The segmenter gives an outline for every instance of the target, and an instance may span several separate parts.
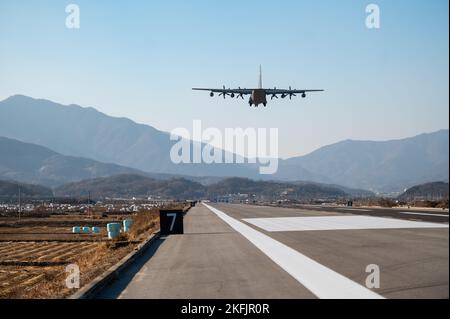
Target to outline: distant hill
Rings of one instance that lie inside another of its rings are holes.
[[[308,155],[285,160],[280,165],[280,169],[276,177],[283,179],[295,178],[302,179],[296,173],[295,167],[299,167],[299,170],[305,169],[314,174],[325,176],[334,183],[354,188],[359,188],[382,192],[399,192],[414,185],[438,180],[449,181],[449,130],[442,130],[431,134],[424,134],[411,138],[381,142],[361,141],[346,141],[324,147]]]
[[[349,195],[343,191],[337,188],[313,183],[305,183],[301,185],[297,185],[288,183],[257,181],[241,178],[229,178],[208,186],[182,178],[177,178],[169,180],[158,180],[139,175],[120,175],[111,177],[93,179],[69,184],[58,187],[54,190],[55,196],[80,197],[85,197],[90,193],[92,197],[98,198],[111,197],[116,198],[121,197],[125,198],[140,197],[158,197],[180,199],[197,199],[206,197],[211,198],[233,194],[243,194],[254,195],[270,199],[275,198],[294,198],[304,199],[335,198],[348,197]]]
[[[436,201],[449,198],[449,183],[441,182],[431,182],[433,183],[428,183],[420,185],[415,186],[407,190],[401,195],[397,198],[402,201],[427,200],[434,200]]]
[[[348,196],[348,194],[338,188],[325,185],[321,185],[316,183],[303,183],[299,184],[264,181],[256,181],[248,179],[238,178],[229,178],[208,187],[208,195],[211,197],[228,195],[229,194],[246,194],[250,195],[254,194],[260,196],[271,199],[274,198],[281,198],[316,199],[335,198]]]
[[[52,197],[53,193],[51,189],[39,185],[35,185],[19,183],[14,181],[8,181],[0,180],[0,197],[9,197],[7,198],[15,197],[19,197],[19,192],[22,197],[29,197],[48,198]]]
[[[346,187],[341,185],[333,184],[324,184],[308,182],[300,181],[298,182],[294,182],[294,184],[302,185],[305,184],[316,184],[321,187],[326,186],[332,188],[338,189],[349,195],[354,198],[364,198],[375,197],[376,195],[374,192],[362,189],[358,189]]]
[[[85,197],[90,193],[93,198],[105,198],[103,197],[116,198],[149,197],[149,196],[158,197],[180,199],[200,198],[206,194],[206,187],[199,183],[193,182],[185,179],[179,178],[168,180],[159,180],[139,175],[130,175],[129,174],[116,176],[86,180],[61,186],[55,189],[55,195],[59,197],[67,196],[70,197]]]
[[[0,137],[0,179],[15,180],[28,183],[45,185],[51,187],[68,183],[74,181],[79,181],[84,179],[128,173],[139,174],[138,170],[128,168],[113,164],[106,164],[83,158],[64,156],[44,147],[7,138]]]

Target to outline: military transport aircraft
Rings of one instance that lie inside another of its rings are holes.
[[[224,100],[228,95],[232,98],[236,97],[244,99],[244,95],[250,95],[248,105],[258,107],[258,105],[263,104],[265,108],[267,105],[267,96],[271,96],[271,101],[274,98],[278,98],[279,94],[283,99],[287,97],[291,99],[298,94],[301,94],[302,98],[306,98],[306,93],[311,92],[321,92],[325,90],[293,90],[290,86],[289,89],[264,89],[262,86],[262,70],[260,65],[259,86],[257,89],[241,89],[240,87],[237,89],[226,89],[224,85],[222,89],[194,88],[193,90],[205,91],[209,91],[212,98],[217,92],[219,96],[223,96]]]

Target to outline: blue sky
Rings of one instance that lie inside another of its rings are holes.
[[[372,1],[300,0],[269,1],[243,0],[215,1],[208,0],[96,1],[17,0],[0,2],[0,100],[16,93],[63,103],[94,107],[110,115],[127,117],[166,131],[179,127],[191,128],[193,119],[202,119],[204,127],[254,127],[279,127],[281,157],[305,154],[324,145],[346,139],[382,140],[405,137],[449,127],[449,86],[448,0],[419,1],[403,0]],[[190,88],[199,86],[212,87],[256,87],[259,63],[263,65],[264,87],[324,88],[327,92],[311,95],[305,100],[282,101],[274,100],[267,109],[248,108],[247,101],[213,98],[206,93],[192,92]],[[65,28],[65,7],[70,3],[78,4],[81,11],[81,29],[73,30]],[[377,3],[381,10],[381,30],[370,30],[365,27],[366,7],[370,3]]]

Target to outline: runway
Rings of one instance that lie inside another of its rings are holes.
[[[448,218],[444,221],[442,216],[410,215],[382,210],[377,216],[373,210],[349,210],[309,208],[294,209],[274,207],[207,203],[208,207],[201,204],[191,210],[185,217],[185,234],[163,238],[147,252],[116,282],[101,293],[98,298],[225,298],[254,299],[279,298],[449,298],[449,239]],[[380,288],[367,288],[366,282],[369,275],[367,271],[369,265],[380,267]]]

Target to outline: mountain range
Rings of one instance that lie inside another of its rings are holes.
[[[44,147],[7,138],[0,137],[0,178],[4,186],[0,190],[0,197],[17,196],[19,184],[24,196],[33,197],[49,197],[54,194],[59,197],[85,197],[89,193],[95,197],[122,197],[126,198],[137,197],[160,196],[166,198],[200,198],[206,196],[223,196],[228,194],[249,193],[268,198],[289,190],[295,193],[297,198],[310,199],[315,195],[321,198],[352,196],[361,197],[370,197],[375,194],[364,190],[347,188],[337,185],[326,185],[317,183],[305,182],[288,183],[260,181],[238,178],[197,177],[150,173],[114,164],[107,164],[88,159],[62,155]],[[54,188],[54,193],[50,188]]]
[[[192,181],[213,184],[225,177],[240,177],[288,182],[305,181],[341,185],[351,188],[366,189],[378,192],[400,192],[411,186],[433,181],[449,181],[449,131],[445,130],[404,139],[380,142],[349,140],[323,147],[307,155],[279,161],[279,171],[274,175],[266,176],[258,174],[258,167],[251,164],[174,164],[170,159],[170,150],[175,142],[170,140],[170,135],[147,125],[136,123],[128,119],[111,117],[92,108],[85,108],[75,105],[64,106],[50,101],[17,95],[0,102],[0,136],[6,137],[0,140],[0,178],[11,179],[53,186],[88,179],[123,174],[132,174],[168,180],[175,175],[186,177]],[[29,152],[23,153],[25,145],[13,146],[20,141],[25,144]],[[190,142],[193,147],[202,147],[197,143]]]
[[[423,134],[410,138],[380,142],[366,141],[355,141],[349,140],[324,147],[305,156],[288,159],[281,164],[278,176],[284,179],[289,177],[295,179],[299,177],[291,175],[296,171],[285,167],[302,167],[308,171],[322,174],[335,183],[342,185],[387,193],[398,192],[415,185],[435,181],[449,181],[449,130],[441,130],[430,134]]]
[[[80,180],[113,175],[129,173],[139,174],[138,170],[133,169],[113,164],[107,164],[84,158],[61,155],[45,147],[29,143],[22,142],[8,138],[0,137],[0,179],[7,180],[13,180],[26,183],[39,184],[50,186],[56,186],[67,183]]]
[[[148,172],[200,176],[255,176],[256,170],[243,165],[229,164],[173,164],[170,158],[170,151],[176,141],[170,141],[170,134],[156,129],[150,126],[136,123],[126,118],[114,118],[100,112],[91,107],[85,108],[75,105],[64,106],[47,100],[35,99],[20,95],[16,95],[0,102],[0,136],[6,137],[43,146],[61,154],[69,156],[87,158],[106,163],[112,163]],[[191,143],[191,147],[202,147],[197,143]]]
[[[68,183],[91,179],[127,174],[139,175],[153,178],[159,180],[168,180],[176,178],[183,178],[207,185],[216,183],[224,178],[210,176],[202,177],[177,175],[158,173],[150,173],[114,164],[103,163],[98,161],[79,157],[67,156],[57,153],[45,147],[8,138],[0,137],[0,179],[16,181],[23,183],[38,184],[50,187],[57,187]]]

